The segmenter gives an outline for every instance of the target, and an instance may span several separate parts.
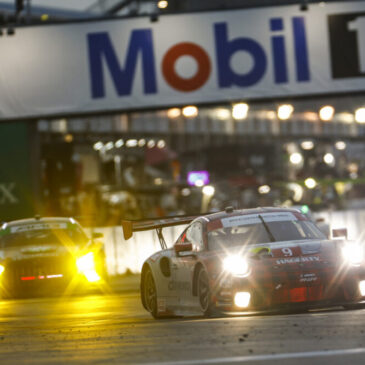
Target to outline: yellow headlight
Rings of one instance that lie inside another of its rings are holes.
[[[5,268],[3,265],[0,265],[0,275],[4,272]]]
[[[79,271],[83,273],[85,271],[87,271],[91,269],[95,269],[94,255],[93,252],[91,252],[77,259],[76,264]]]
[[[86,278],[89,282],[95,282],[99,280],[100,280],[100,276],[97,273],[95,267],[94,255],[93,252],[91,252],[77,259],[76,264],[78,269],[80,273],[84,274]]]

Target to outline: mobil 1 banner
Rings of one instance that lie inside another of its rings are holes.
[[[170,107],[176,105],[311,95],[365,91],[365,1],[346,2],[310,4],[308,11],[301,11],[299,5],[175,15],[160,15],[158,21],[152,22],[149,17],[144,17],[17,28],[14,36],[3,36],[0,40],[0,51],[3,56],[0,60],[0,119],[82,114],[97,112]]]
[[[332,75],[333,79],[340,79],[358,77],[365,77],[365,11],[361,12],[347,12],[330,15],[328,19],[330,42]]]

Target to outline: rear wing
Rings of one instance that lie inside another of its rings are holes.
[[[201,215],[195,216],[180,216],[161,218],[147,220],[135,221],[131,221],[123,220],[122,223],[124,240],[128,240],[132,237],[134,232],[146,231],[149,230],[156,229],[157,233],[162,249],[166,249],[167,247],[166,243],[162,234],[162,229],[168,227],[181,225],[188,224]]]

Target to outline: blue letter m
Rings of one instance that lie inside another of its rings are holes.
[[[91,88],[92,98],[101,98],[105,96],[105,87],[102,61],[104,57],[117,92],[119,96],[130,95],[132,88],[138,54],[141,53],[142,57],[143,81],[145,94],[155,93],[157,92],[154,59],[152,39],[152,35],[150,30],[141,30],[132,31],[124,69],[121,68],[119,62],[108,34],[105,32],[88,34],[89,59],[91,79]]]

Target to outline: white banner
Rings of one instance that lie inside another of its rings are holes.
[[[300,11],[299,6],[281,6],[266,8],[160,16],[158,22],[152,22],[146,17],[18,28],[14,36],[3,36],[0,40],[0,119],[51,116],[172,106],[190,104],[247,100],[257,98],[265,98],[361,91],[365,91],[365,2],[344,2],[340,3],[310,4],[308,11]]]

